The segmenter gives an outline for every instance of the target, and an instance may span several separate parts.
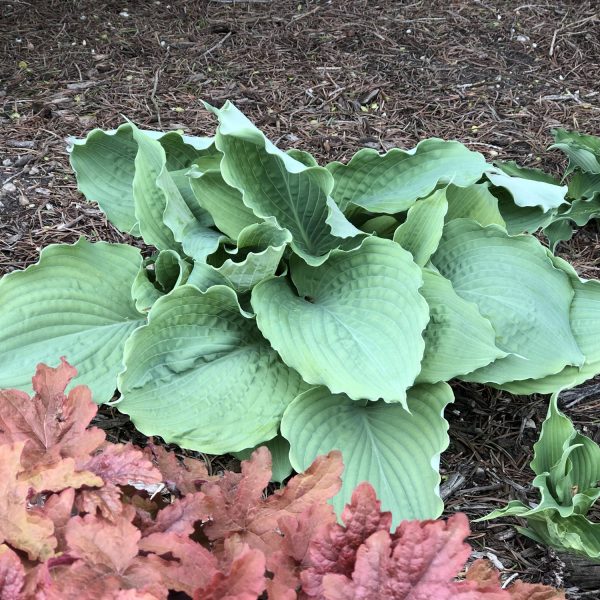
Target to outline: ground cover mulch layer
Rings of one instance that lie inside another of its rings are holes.
[[[309,150],[322,162],[345,159],[364,146],[383,151],[395,146],[412,147],[422,138],[433,136],[461,140],[490,159],[512,159],[557,173],[565,166],[558,152],[547,152],[553,126],[600,135],[600,12],[596,1],[457,1],[331,0],[327,1],[237,0],[104,1],[100,0],[0,0],[0,274],[35,263],[41,248],[50,243],[73,242],[82,233],[92,240],[130,241],[106,222],[101,213],[78,194],[65,149],[67,136],[81,136],[94,127],[114,128],[127,117],[145,128],[179,128],[193,135],[211,134],[215,124],[199,100],[218,105],[230,98],[278,145]],[[485,388],[456,384],[456,402],[449,410],[451,445],[442,458],[443,492],[448,514],[460,509],[475,519],[513,498],[535,501],[528,466],[547,406],[546,397],[520,398]],[[523,538],[505,521],[475,526],[471,543],[509,574],[566,587],[571,599],[600,598],[600,572],[564,563],[558,555]],[[591,382],[563,396],[561,406],[583,432],[599,441],[600,383]],[[600,277],[600,232],[594,223],[558,249],[587,277]],[[113,439],[145,440],[116,409],[102,408],[99,421]],[[231,463],[229,457],[206,457],[215,472]]]

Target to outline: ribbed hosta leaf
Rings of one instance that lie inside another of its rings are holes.
[[[288,441],[280,435],[277,436],[265,442],[259,444],[255,447],[238,452],[231,453],[241,461],[248,460],[255,449],[261,446],[266,446],[271,454],[272,466],[272,471],[271,480],[276,482],[281,483],[291,475],[293,471],[289,458],[289,454],[290,446]]]
[[[448,204],[448,210],[446,216],[446,222],[459,218],[470,218],[482,225],[496,224],[504,226],[505,222],[498,208],[498,199],[490,192],[488,183],[483,183],[461,188],[450,184],[446,189],[446,196]]]
[[[585,358],[584,364],[580,367],[568,366],[558,373],[539,379],[530,379],[506,383],[501,387],[515,394],[552,393],[564,388],[569,388],[578,385],[600,373],[600,320],[598,316],[600,312],[600,281],[594,280],[582,281],[572,267],[560,258],[551,256],[551,258],[556,267],[562,269],[569,277],[574,290],[574,295],[570,308],[570,321],[573,334],[578,345]]]
[[[465,375],[498,359],[507,355],[495,345],[496,334],[489,320],[482,316],[474,303],[465,300],[456,294],[450,281],[431,268],[423,269],[424,284],[420,291],[425,298],[430,308],[430,320],[424,333],[425,345],[425,352],[417,382],[432,383],[449,380],[460,375]]]
[[[554,267],[543,246],[532,236],[510,237],[503,228],[495,225],[483,227],[471,220],[459,219],[448,223],[438,249],[431,261],[443,276],[450,280],[456,293],[464,299],[476,304],[481,314],[490,321],[497,334],[496,344],[501,350],[512,354],[463,377],[467,381],[501,384],[510,381],[542,377],[558,372],[568,365],[581,365],[584,359],[571,330],[569,312],[574,293],[568,276]]]
[[[405,402],[406,389],[411,386],[418,373],[424,347],[422,332],[428,320],[428,306],[418,290],[422,283],[421,271],[413,261],[410,254],[394,242],[371,237],[364,240],[360,248],[348,252],[334,251],[326,262],[318,267],[311,267],[299,260],[291,262],[291,275],[294,285],[282,277],[264,281],[255,287],[252,293],[252,307],[256,313],[258,327],[288,365],[297,370],[308,384],[325,385],[334,393],[342,392],[354,399],[383,399],[390,402]]]
[[[488,166],[481,154],[469,150],[460,143],[432,138],[422,141],[412,150],[406,151],[395,148],[382,155],[371,149],[360,149],[346,165],[338,162],[330,163],[327,167],[333,175],[335,184],[332,195],[341,210],[348,214],[355,212],[357,206],[372,212],[392,214],[407,210],[418,199],[429,195],[438,185],[451,183],[463,187],[476,183]]]
[[[444,407],[453,400],[452,391],[446,383],[434,385],[421,385],[411,388],[408,393],[408,413],[401,405],[382,402],[356,402],[341,394],[333,395],[324,387],[315,388],[299,395],[285,411],[282,423],[282,433],[290,443],[290,460],[295,470],[302,471],[318,456],[334,449],[341,450],[344,462],[343,483],[341,491],[332,501],[339,514],[345,504],[349,502],[352,491],[361,481],[369,481],[373,486],[384,510],[391,510],[395,524],[404,519],[430,519],[438,517],[442,513],[443,504],[438,494],[439,476],[438,469],[440,453],[448,446],[447,423],[443,417]]]
[[[253,319],[241,311],[234,291],[224,286],[213,287],[204,294],[191,285],[184,285],[158,300],[150,312],[148,325],[137,330],[126,345],[124,359],[126,369],[119,377],[119,388],[123,397],[118,409],[130,415],[137,428],[147,435],[159,435],[168,442],[176,443],[182,447],[216,454],[244,449],[275,436],[284,409],[299,392],[305,387],[298,374],[283,364],[258,331]]]
[[[431,256],[436,250],[442,235],[444,224],[444,218],[448,209],[445,189],[441,189],[425,199],[417,201],[409,210],[405,222],[399,226],[393,237],[394,241],[413,254],[413,259],[421,268],[428,262]]]
[[[38,363],[55,364],[57,358],[64,355],[72,364],[77,365],[78,375],[74,382],[87,384],[92,389],[94,401],[101,403],[110,400],[116,388],[116,377],[122,366],[123,345],[130,333],[145,321],[144,316],[137,311],[131,296],[132,285],[141,264],[141,257],[138,249],[126,245],[102,243],[91,244],[81,238],[75,245],[52,245],[43,250],[39,262],[23,271],[16,271],[3,277],[0,282],[0,388],[30,389],[32,371]]]
[[[553,131],[555,142],[550,148],[555,148],[560,150],[566,154],[569,159],[569,166],[567,174],[578,167],[585,172],[596,174],[600,174],[600,137],[585,135],[572,131],[567,131],[562,129],[558,129]]]
[[[188,173],[190,185],[198,201],[211,215],[218,229],[234,240],[238,237],[239,233],[246,227],[261,220],[243,203],[241,191],[226,184],[218,167],[204,172],[194,166]]]
[[[332,234],[332,228],[328,221],[332,215],[332,208],[328,204],[328,197],[333,186],[333,178],[327,169],[316,166],[308,166],[276,148],[251,122],[229,102],[221,110],[212,109],[219,118],[219,126],[216,138],[217,148],[222,152],[221,171],[224,181],[241,192],[244,204],[252,209],[255,215],[264,219],[273,218],[280,227],[289,230],[293,238],[291,243],[293,250],[311,264],[321,264],[331,250],[338,247],[342,240]],[[339,228],[339,216],[335,215],[335,222]]]

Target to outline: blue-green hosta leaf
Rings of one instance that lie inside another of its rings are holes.
[[[293,250],[311,264],[320,264],[325,260],[331,250],[340,246],[342,240],[332,233],[331,218],[336,228],[340,227],[340,215],[332,215],[332,208],[327,201],[333,185],[333,178],[327,169],[316,166],[307,166],[274,146],[248,119],[228,101],[221,110],[211,109],[218,116],[219,124],[215,145],[222,152],[221,171],[224,181],[241,192],[245,205],[251,208],[255,215],[263,219],[273,218],[280,227],[289,230],[293,238],[291,244]]]
[[[525,208],[527,207],[532,208],[539,207],[545,212],[552,211],[565,203],[565,197],[567,193],[568,187],[542,181],[520,177],[513,177],[503,174],[488,172],[486,175],[493,185],[508,190],[517,206]]]
[[[290,461],[297,472],[306,469],[318,455],[337,449],[341,451],[345,467],[342,477],[342,489],[332,502],[339,514],[349,499],[354,488],[363,481],[369,481],[373,486],[384,510],[391,510],[395,525],[404,519],[435,519],[442,513],[443,504],[438,492],[440,477],[438,472],[440,454],[448,447],[447,422],[442,416],[446,405],[454,400],[452,392],[446,382],[433,385],[417,385],[408,391],[408,413],[401,405],[382,402],[356,402],[341,394],[333,395],[323,386],[311,389],[297,397],[286,409],[282,422],[282,433],[290,443]]]
[[[553,131],[555,142],[549,149],[555,148],[564,152],[569,159],[569,166],[566,174],[570,173],[576,168],[580,168],[582,171],[594,174],[600,174],[600,137],[585,135],[576,132],[572,132],[561,129],[557,129]]]
[[[131,293],[137,310],[142,313],[147,313],[157,299],[161,297],[164,293],[157,285],[155,281],[154,266],[154,259],[145,259],[142,264],[133,282]]]
[[[539,182],[543,182],[554,185],[560,185],[559,181],[551,175],[537,168],[525,167],[518,166],[516,162],[512,161],[505,162],[501,161],[497,161],[493,164],[508,176],[521,178]]]
[[[241,461],[248,460],[255,449],[261,446],[266,446],[270,451],[272,462],[272,473],[271,480],[276,482],[281,483],[291,475],[293,470],[289,457],[290,446],[288,441],[282,435],[277,436],[252,448],[237,452],[231,453]]]
[[[554,267],[543,246],[532,236],[509,236],[504,229],[496,225],[482,226],[469,219],[457,219],[446,224],[441,242],[432,262],[444,277],[450,280],[456,293],[464,299],[477,305],[480,313],[490,321],[496,332],[496,345],[510,355],[461,378],[468,381],[499,384],[533,378],[539,378],[559,372],[567,365],[581,366],[585,359],[575,340],[569,319],[570,307],[574,294],[568,275]]]
[[[417,381],[421,383],[435,383],[441,381],[447,381],[459,375],[465,375],[498,359],[507,355],[495,345],[496,334],[489,320],[482,316],[474,303],[465,300],[456,294],[450,281],[430,268],[423,268],[424,285],[419,292],[425,297],[430,309],[430,320],[424,333],[425,351]]]
[[[217,285],[222,285],[234,288],[233,286],[215,267],[209,264],[200,262],[195,262],[192,270],[188,278],[187,283],[194,286],[203,292],[207,291],[210,287]]]
[[[535,393],[552,393],[558,390],[578,385],[600,373],[600,321],[598,317],[600,309],[600,281],[594,280],[584,281],[579,278],[572,266],[560,258],[551,256],[552,261],[556,268],[562,269],[569,277],[574,291],[574,295],[570,308],[569,318],[574,337],[581,351],[585,357],[585,363],[580,367],[568,366],[558,373],[539,379],[531,379],[506,383],[502,387],[511,393],[527,395]]]
[[[573,234],[573,229],[570,219],[558,218],[542,229],[544,234],[548,240],[548,244],[551,251],[554,252],[559,243],[570,240]]]
[[[595,523],[590,521],[582,515],[576,515],[563,519],[557,518],[551,513],[544,513],[544,521],[533,520],[528,523],[529,527],[528,531],[532,531],[548,545],[556,549],[575,553],[596,560],[600,559],[600,523]]]
[[[418,201],[409,209],[405,222],[399,226],[392,239],[413,255],[413,260],[423,268],[437,248],[442,235],[444,224],[444,219],[448,209],[448,203],[446,199],[446,189],[441,189],[426,198]]]
[[[121,369],[124,342],[133,331],[146,320],[136,309],[131,295],[132,285],[142,261],[138,249],[126,245],[102,243],[90,244],[82,238],[73,245],[50,245],[42,251],[39,262],[22,271],[15,271],[0,279],[0,387],[29,390],[31,383],[31,373],[39,362],[53,364],[62,354],[78,369],[78,375],[74,382],[87,384],[92,390],[94,399],[98,404],[110,400],[116,388],[116,376]]]
[[[188,173],[191,188],[200,205],[210,213],[218,229],[235,241],[239,234],[244,228],[261,220],[244,204],[241,192],[237,189],[226,184],[218,168],[205,171],[192,167]]]
[[[576,200],[584,199],[589,200],[596,197],[596,202],[600,202],[600,174],[595,174],[584,172],[577,170],[570,179],[568,188],[570,197]]]
[[[433,138],[421,141],[412,151],[393,149],[382,155],[371,149],[360,149],[346,165],[338,162],[330,163],[327,167],[333,175],[335,182],[332,196],[342,211],[347,214],[352,214],[358,206],[375,213],[393,214],[407,210],[418,199],[428,196],[440,184],[452,184],[463,187],[474,184],[488,167],[483,156],[479,153],[470,151],[461,143]]]
[[[546,212],[540,207],[523,207],[517,206],[508,192],[501,187],[495,191],[498,196],[498,206],[502,217],[505,223],[505,228],[510,235],[518,235],[524,233],[533,233],[540,229],[549,226],[555,219],[557,214],[557,210],[550,210]]]
[[[485,182],[480,184],[475,184],[465,187],[460,187],[453,185],[449,185],[446,189],[446,196],[448,204],[448,210],[446,216],[446,222],[460,218],[469,218],[474,220],[482,225],[497,224],[501,226],[505,226],[505,222],[498,208],[498,200],[489,190],[489,183]]]
[[[76,174],[79,190],[91,201],[96,201],[113,225],[122,231],[138,236],[140,235],[134,201],[133,182],[135,174],[135,160],[137,152],[137,143],[134,139],[132,125],[126,122],[116,130],[106,131],[94,129],[83,140],[71,139],[70,162]],[[167,153],[167,169],[172,170],[184,169],[200,156],[214,152],[212,138],[199,138],[183,136],[176,132],[165,133],[152,131],[141,131],[144,135],[161,143]],[[188,182],[180,181],[183,187],[189,187]]]
[[[300,260],[292,261],[291,274],[294,286],[284,276],[263,281],[252,291],[252,306],[257,316],[258,327],[287,364],[298,371],[307,383],[326,386],[334,393],[342,392],[354,399],[383,399],[390,402],[405,402],[407,389],[412,385],[419,371],[424,345],[422,334],[429,317],[428,305],[418,291],[422,284],[421,269],[413,262],[410,254],[392,241],[371,237],[365,239],[359,248],[348,252],[336,250],[325,263],[318,267],[310,267]]]
[[[298,374],[284,365],[257,329],[253,319],[240,309],[235,292],[231,288],[216,286],[203,293],[191,285],[184,285],[159,299],[150,311],[148,325],[137,330],[127,342],[124,355],[125,370],[119,375],[119,387],[123,398],[118,408],[130,415],[137,428],[147,435],[159,435],[169,443],[176,443],[182,447],[217,454],[245,449],[275,436],[284,409],[305,386]]]
[[[360,230],[368,234],[373,234],[380,238],[392,239],[400,223],[397,219],[389,215],[378,215],[378,216],[368,219],[360,225]]]

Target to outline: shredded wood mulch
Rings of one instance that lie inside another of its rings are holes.
[[[0,0],[0,274],[35,263],[42,246],[73,241],[82,234],[93,240],[129,241],[107,223],[101,212],[78,194],[65,149],[67,136],[83,136],[93,127],[114,128],[127,117],[145,128],[179,128],[193,135],[211,134],[215,124],[199,100],[219,105],[230,98],[279,145],[310,150],[321,162],[346,159],[363,146],[383,151],[395,146],[412,147],[422,138],[433,136],[461,140],[490,159],[512,159],[558,173],[565,165],[559,152],[547,152],[553,126],[600,135],[600,14],[597,1],[403,0],[181,0],[136,2],[123,0]],[[459,509],[475,519],[513,498],[535,501],[528,466],[547,406],[546,397],[518,398],[486,388],[456,384],[457,402],[449,409],[451,446],[442,458],[443,494],[448,514]],[[473,525],[472,543],[479,554],[490,558],[507,573],[567,588],[571,599],[600,597],[600,573],[563,562],[562,558],[519,535],[506,520]],[[563,396],[562,408],[586,434],[599,441],[600,383],[592,382]],[[594,223],[558,249],[587,277],[600,277],[600,232]],[[122,414],[103,407],[98,421],[113,439],[144,441]],[[215,471],[229,465],[229,457],[209,457]]]

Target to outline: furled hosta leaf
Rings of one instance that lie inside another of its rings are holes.
[[[158,288],[155,282],[154,267],[154,259],[145,259],[140,267],[132,285],[131,293],[137,310],[142,313],[147,313],[158,298],[165,294]]]
[[[134,163],[137,151],[137,144],[133,138],[130,124],[126,123],[113,132],[105,132],[99,129],[92,130],[84,140],[74,140],[70,156],[71,165],[76,174],[79,189],[89,201],[96,201],[113,225],[122,231],[138,236],[140,235],[134,204],[132,185],[135,173]]]
[[[95,401],[101,403],[109,400],[114,393],[116,376],[121,369],[124,343],[130,333],[144,322],[144,317],[136,309],[131,295],[132,285],[141,264],[141,257],[138,249],[125,245],[102,243],[91,244],[81,238],[75,245],[52,245],[43,250],[39,262],[22,271],[16,271],[5,276],[0,281],[0,388],[30,389],[32,369],[40,362],[53,363],[64,354],[77,368],[79,373],[74,383],[85,382],[91,387]]]
[[[557,129],[553,131],[555,142],[549,149],[556,148],[565,153],[569,159],[569,167],[566,174],[571,172],[578,167],[583,171],[594,174],[600,174],[600,137],[585,135],[573,131],[569,131],[562,129]]]
[[[469,150],[461,143],[433,138],[421,141],[413,150],[406,151],[395,148],[382,155],[371,149],[360,149],[346,165],[338,162],[330,163],[327,167],[333,175],[335,184],[332,195],[337,204],[344,213],[351,214],[355,211],[357,206],[372,212],[391,214],[407,210],[418,199],[429,195],[438,185],[451,183],[463,187],[476,183],[488,166],[481,154]]]
[[[201,291],[204,292],[214,285],[223,285],[233,287],[231,283],[213,266],[205,263],[195,262],[194,266],[187,280],[188,285],[193,285]]]
[[[418,201],[409,209],[405,222],[399,226],[393,237],[394,241],[413,254],[413,259],[421,268],[428,262],[431,256],[436,250],[442,235],[444,224],[444,218],[448,209],[445,189],[440,189],[429,197]]]
[[[360,225],[360,230],[368,234],[374,234],[379,237],[390,239],[392,239],[399,225],[399,221],[395,218],[389,215],[380,215],[375,217],[368,219]]]
[[[324,386],[311,389],[297,397],[285,411],[282,423],[282,433],[290,443],[290,461],[296,470],[303,470],[319,455],[335,449],[341,450],[345,466],[342,489],[333,501],[338,514],[350,498],[352,491],[361,481],[369,481],[376,491],[384,510],[391,510],[395,524],[404,519],[427,519],[439,517],[443,504],[438,494],[439,476],[438,469],[440,453],[448,446],[447,423],[443,417],[444,407],[454,399],[448,384],[440,383],[435,385],[420,385],[409,389],[407,401],[410,413],[401,406],[383,402],[369,403],[353,401],[343,394],[333,395]]]
[[[569,277],[574,291],[574,295],[570,308],[570,321],[573,334],[578,345],[585,358],[584,364],[580,367],[568,366],[558,373],[539,379],[527,379],[523,381],[508,382],[502,385],[503,389],[515,394],[552,393],[558,390],[578,385],[600,373],[600,321],[597,316],[600,309],[600,281],[594,280],[584,281],[580,279],[575,271],[568,263],[557,257],[551,257],[555,266],[563,270]]]
[[[464,299],[477,305],[481,314],[490,321],[497,334],[496,345],[510,355],[463,377],[467,381],[501,384],[511,381],[542,377],[558,372],[568,365],[580,366],[585,359],[575,340],[569,320],[569,312],[574,293],[568,276],[554,267],[543,246],[532,236],[509,236],[504,229],[496,225],[483,227],[471,220],[460,219],[448,222],[438,249],[432,260],[442,275],[451,281],[455,292]]]
[[[277,436],[263,443],[258,444],[258,446],[266,446],[271,454],[272,466],[272,471],[271,480],[282,484],[292,473],[293,469],[289,459],[289,454],[290,446],[288,441],[281,435]],[[231,453],[240,460],[248,460],[256,448],[250,448],[239,452]]]
[[[299,260],[291,262],[291,275],[295,288],[283,277],[262,281],[252,291],[252,306],[257,316],[258,327],[287,364],[298,371],[306,382],[317,385],[324,384],[334,393],[343,392],[355,399],[385,400],[391,402],[405,402],[407,388],[411,386],[418,373],[424,347],[422,332],[428,322],[428,306],[418,290],[422,284],[421,272],[408,252],[392,241],[371,237],[365,239],[359,249],[347,252],[339,250],[333,252],[327,262],[318,267],[311,267]]]
[[[119,377],[119,385],[123,398],[119,408],[130,415],[137,428],[148,435],[159,435],[168,442],[176,443],[183,447],[211,453],[221,453],[245,449],[276,435],[278,424],[284,409],[304,386],[298,374],[285,366],[261,335],[252,319],[241,311],[234,291],[223,286],[212,287],[204,294],[191,285],[184,285],[158,300],[150,312],[148,325],[135,332],[126,345],[124,360],[126,369]]]
[[[498,199],[490,192],[488,183],[482,183],[464,187],[460,187],[453,185],[449,185],[446,189],[446,196],[448,204],[448,210],[446,216],[446,222],[459,218],[469,218],[474,220],[483,225],[496,224],[504,226],[505,222],[498,208]]]
[[[456,294],[450,281],[430,268],[424,268],[423,272],[424,284],[420,291],[425,298],[430,308],[430,320],[424,333],[425,345],[425,352],[417,382],[432,383],[449,380],[459,375],[465,375],[498,359],[507,355],[495,345],[496,334],[489,320],[482,316],[474,303],[465,300]]]
[[[210,213],[218,229],[235,241],[242,229],[261,220],[243,203],[241,191],[226,184],[217,165],[217,168],[204,171],[197,167],[192,167],[188,173],[191,188],[200,205]]]
[[[504,188],[509,191],[516,205],[520,207],[540,207],[545,212],[555,209],[565,203],[565,198],[568,187],[533,179],[526,179],[522,177],[514,177],[504,174],[489,172],[485,174],[494,186]]]
[[[226,103],[221,110],[213,109],[220,121],[216,141],[217,148],[224,154],[221,164],[221,173],[226,183],[242,192],[244,203],[260,218],[274,218],[279,226],[289,230],[293,238],[291,245],[295,252],[312,264],[320,264],[325,260],[329,252],[340,245],[341,240],[333,235],[331,226],[328,222],[332,211],[327,201],[333,185],[333,178],[327,169],[315,166],[308,166],[279,150],[241,113],[231,103]],[[335,223],[339,228],[339,215]]]

